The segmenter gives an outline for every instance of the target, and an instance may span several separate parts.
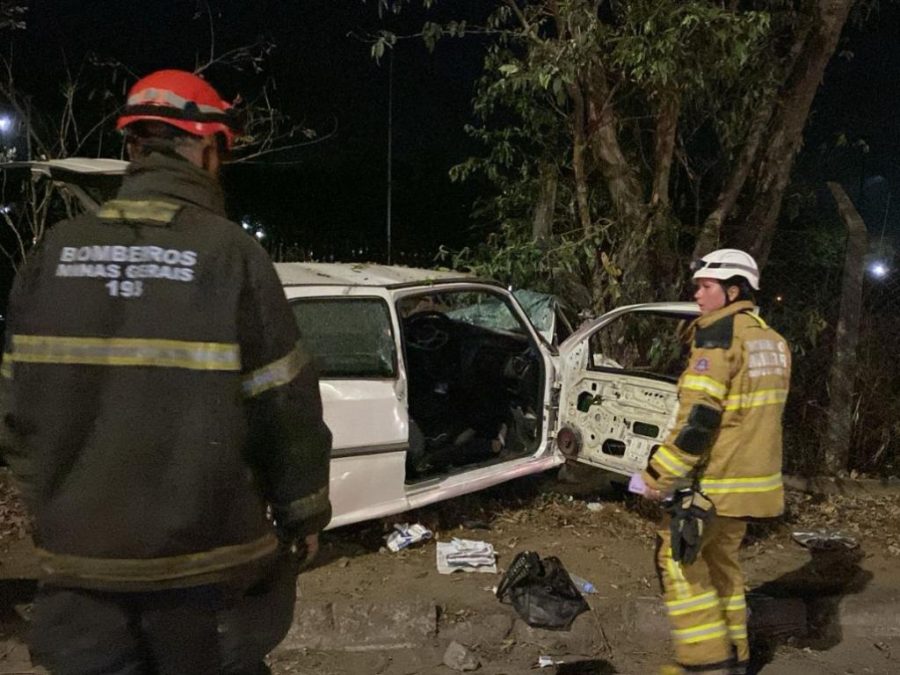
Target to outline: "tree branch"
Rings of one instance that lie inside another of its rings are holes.
[[[734,243],[755,255],[760,266],[764,266],[768,256],[784,195],[796,157],[802,143],[803,133],[812,103],[827,65],[836,47],[854,0],[817,0],[812,28],[785,86],[780,95],[770,128],[769,139],[758,165],[757,180],[752,197],[752,205],[740,229],[735,232]]]
[[[257,158],[296,149],[302,147],[306,147],[324,142],[331,139],[337,134],[338,128],[338,122],[335,117],[332,129],[326,134],[313,139],[289,145],[274,147],[271,146],[275,141],[283,139],[284,137],[273,138],[267,146],[259,149],[247,155],[231,160],[231,164],[244,163],[258,163],[249,161]],[[297,161],[287,161],[283,162],[264,162],[267,164],[277,164],[282,165],[293,164],[297,164]]]
[[[757,159],[765,134],[769,131],[778,106],[781,101],[778,90],[773,88],[764,105],[759,106],[753,119],[743,147],[728,179],[718,195],[714,208],[705,219],[694,248],[693,257],[698,258],[718,246],[721,238],[721,231],[726,221],[731,215],[746,184],[752,170],[757,167]],[[811,23],[797,34],[790,48],[784,67],[785,72],[792,73],[803,51],[811,31]]]

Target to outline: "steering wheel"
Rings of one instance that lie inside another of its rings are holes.
[[[405,334],[408,346],[425,351],[438,351],[447,345],[450,340],[453,329],[453,321],[443,313],[431,310],[426,310],[411,315],[405,319]]]

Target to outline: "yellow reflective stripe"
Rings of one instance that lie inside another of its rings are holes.
[[[682,477],[688,474],[693,468],[684,462],[670,450],[665,446],[661,446],[652,458],[655,459],[666,468],[669,473],[676,477]]]
[[[114,587],[120,584],[125,588],[142,584],[151,586],[155,583],[196,578],[206,575],[219,574],[224,578],[238,565],[266,559],[278,549],[279,543],[274,534],[267,532],[256,540],[242,544],[222,546],[209,550],[166,557],[150,558],[116,558],[90,557],[55,553],[40,548],[36,549],[37,561],[48,579],[54,579],[58,581],[89,580]]]
[[[12,355],[8,352],[4,352],[3,357],[2,364],[0,364],[0,377],[7,379],[12,379],[13,375],[12,364]]]
[[[122,200],[116,199],[104,203],[97,212],[98,218],[121,220],[146,220],[166,223],[171,222],[182,206],[170,202],[155,200]]]
[[[693,596],[683,600],[666,601],[666,605],[669,616],[678,616],[719,606],[719,601],[715,592],[707,592],[702,594]]]
[[[158,105],[166,103],[173,107],[183,110],[187,109],[189,105],[194,107],[201,112],[224,115],[223,110],[212,105],[196,102],[183,97],[170,90],[158,88],[149,88],[137,92],[128,97],[127,102],[127,106],[144,105]]]
[[[768,476],[754,477],[711,479],[705,478],[701,479],[701,490],[708,494],[743,493],[753,493],[773,491],[783,487],[783,478],[781,472]]]
[[[683,629],[672,629],[672,636],[675,641],[681,643],[695,643],[725,637],[728,632],[724,621],[720,620],[691,628]]]
[[[11,358],[13,362],[115,366],[138,366],[161,367],[216,371],[240,371],[240,356],[238,344],[232,343],[202,342],[156,339],[59,337],[31,335],[13,335]]]
[[[746,609],[746,602],[745,597],[742,593],[741,595],[735,595],[721,598],[721,605],[723,610],[727,612],[734,611],[738,611]]]
[[[733,639],[748,639],[748,632],[747,628],[745,624],[737,624],[735,625],[728,625],[728,629],[729,637]]]
[[[286,384],[292,381],[309,361],[307,354],[297,345],[285,356],[252,372],[244,378],[242,386],[244,394],[247,398],[257,396],[269,390]]]
[[[724,402],[724,410],[729,411],[752,408],[783,403],[787,400],[788,392],[786,389],[770,389],[768,390],[761,390],[747,394],[736,395],[727,397]]]
[[[707,393],[718,399],[724,398],[727,392],[726,385],[708,376],[692,375],[685,375],[682,380],[681,384],[682,388],[686,389],[699,391]]]
[[[310,494],[291,502],[286,509],[278,509],[289,514],[289,519],[295,522],[309,519],[313,516],[317,515],[329,507],[330,502],[329,497],[329,487],[326,485]]]
[[[690,587],[683,574],[680,564],[673,559],[671,555],[671,545],[665,549],[664,555],[666,567],[676,596],[679,600],[686,600],[690,598]]]

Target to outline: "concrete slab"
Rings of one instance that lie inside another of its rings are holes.
[[[398,601],[386,604],[337,602],[333,603],[310,603],[300,600],[297,604],[292,628],[278,649],[283,650],[309,649],[351,651],[388,650],[414,647],[433,640],[437,636],[438,610],[436,604],[430,601]]]
[[[845,636],[867,638],[900,638],[900,592],[894,589],[867,588],[865,592],[854,595],[847,595],[840,601],[838,621]]]

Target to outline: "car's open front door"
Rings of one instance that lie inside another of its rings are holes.
[[[557,427],[557,445],[567,458],[626,476],[643,469],[649,457],[661,443],[671,423],[677,400],[676,383],[684,362],[684,346],[679,329],[699,313],[694,303],[652,303],[619,308],[582,327],[560,346],[559,407]]]

